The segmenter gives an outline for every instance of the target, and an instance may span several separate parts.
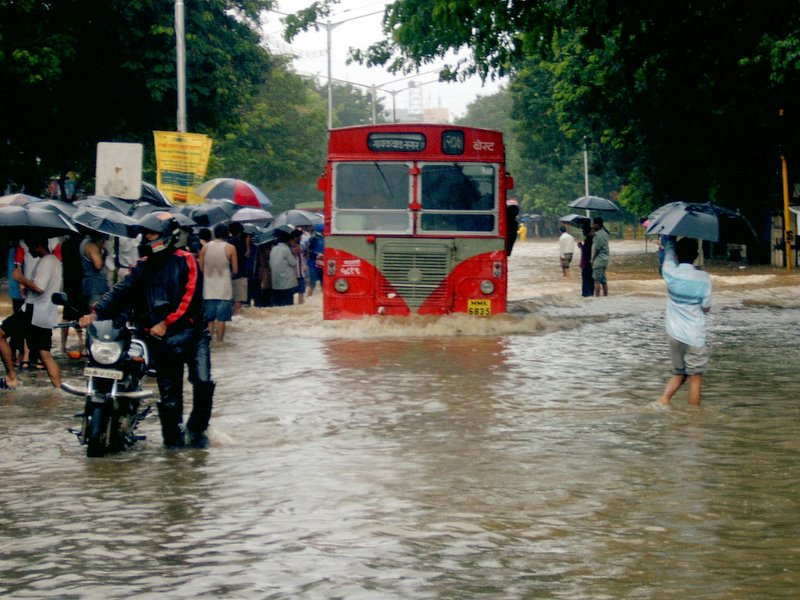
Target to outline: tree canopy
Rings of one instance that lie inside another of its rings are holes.
[[[0,1],[0,106],[0,175],[4,187],[11,177],[17,185],[37,194],[50,174],[73,170],[92,175],[97,141],[136,141],[152,148],[152,130],[175,130],[176,90],[174,0],[58,0]],[[187,116],[191,131],[214,134],[230,126],[232,118],[272,68],[269,54],[261,47],[257,25],[259,12],[271,5],[271,0],[199,0],[190,3],[186,12]]]
[[[800,168],[800,131],[795,106],[800,91],[800,3],[682,0],[656,3],[558,0],[493,2],[490,0],[397,0],[388,7],[384,20],[385,39],[364,54],[364,61],[384,64],[395,70],[410,70],[447,57],[450,50],[461,56],[444,71],[446,77],[457,79],[475,73],[485,78],[510,74],[514,82],[515,115],[532,135],[520,144],[556,155],[548,160],[556,163],[573,155],[585,137],[593,147],[594,168],[614,173],[626,179],[621,198],[639,212],[673,198],[708,199],[745,209],[767,211],[781,191],[777,174],[781,150],[791,158],[795,173]],[[573,154],[565,153],[565,143],[572,144]],[[548,97],[538,97],[549,86]]]

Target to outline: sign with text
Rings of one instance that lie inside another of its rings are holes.
[[[133,200],[139,199],[142,194],[142,169],[143,145],[136,143],[123,143],[99,142],[97,148],[95,194]]]
[[[157,172],[157,187],[163,191],[172,203],[180,204],[189,202],[189,192],[204,181],[211,150],[212,140],[207,135],[190,133],[154,131],[155,148]]]

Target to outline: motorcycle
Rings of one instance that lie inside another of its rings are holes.
[[[83,373],[87,378],[85,386],[77,387],[63,381],[61,387],[67,393],[85,398],[84,411],[75,416],[82,419],[81,429],[69,428],[70,432],[75,434],[82,445],[86,445],[88,457],[101,457],[108,453],[123,451],[145,437],[135,433],[139,424],[151,410],[151,405],[145,401],[153,395],[152,391],[142,389],[141,382],[151,368],[150,355],[147,345],[135,330],[125,324],[120,325],[111,320],[93,322],[86,331],[87,364]],[[52,298],[56,304],[65,304],[66,297]]]

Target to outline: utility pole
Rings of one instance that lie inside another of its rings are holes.
[[[183,0],[175,0],[175,22],[176,44],[177,99],[177,132],[186,133],[186,85],[185,62],[185,39],[184,16],[184,4]]]

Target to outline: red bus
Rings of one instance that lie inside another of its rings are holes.
[[[507,284],[506,229],[517,224],[506,224],[506,192],[514,186],[505,168],[502,132],[468,127],[406,123],[349,127],[330,131],[327,168],[318,185],[324,193],[325,233],[323,309],[325,319],[359,318],[365,315],[390,315],[466,313],[480,317],[506,312]]]

